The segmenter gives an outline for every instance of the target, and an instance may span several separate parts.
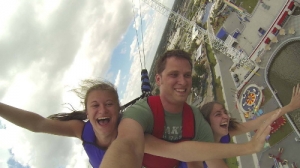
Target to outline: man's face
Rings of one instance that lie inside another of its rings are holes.
[[[156,83],[160,88],[160,96],[164,98],[169,103],[173,104],[174,103],[182,103],[186,101],[189,94],[191,90],[192,80],[192,76],[191,78],[192,73],[191,66],[188,60],[180,58],[172,57],[166,59],[166,65],[164,70],[161,74],[157,74],[156,77]]]

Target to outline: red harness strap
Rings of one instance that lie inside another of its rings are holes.
[[[154,120],[154,126],[152,134],[154,136],[161,139],[163,138],[165,122],[164,110],[159,96],[150,96],[149,98],[148,96],[148,101],[149,107],[150,107],[153,114]],[[186,103],[185,102],[183,109],[182,133],[182,139],[179,141],[185,140],[189,140],[194,138],[195,128],[194,114],[190,106]],[[179,161],[178,160],[161,157],[148,154],[145,153],[144,156],[143,162],[143,166],[147,168],[173,168],[177,166],[178,166]]]

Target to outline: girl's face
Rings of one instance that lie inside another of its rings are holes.
[[[103,90],[95,90],[90,92],[87,98],[87,117],[90,121],[96,134],[105,135],[109,135],[114,133],[117,131],[117,127],[119,115],[119,111],[120,109],[118,100],[116,96],[109,91]]]
[[[214,104],[212,111],[210,114],[209,118],[210,120],[210,124],[216,140],[217,137],[218,141],[223,136],[227,135],[228,133],[228,129],[229,121],[230,117],[229,117],[227,112],[226,109],[224,109],[223,105],[217,104],[218,103]]]

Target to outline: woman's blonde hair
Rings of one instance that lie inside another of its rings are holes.
[[[87,118],[86,112],[87,106],[87,99],[89,95],[91,92],[96,90],[107,91],[114,95],[117,101],[119,107],[120,109],[120,104],[118,95],[117,90],[113,84],[107,81],[96,80],[86,79],[81,82],[80,87],[72,90],[81,100],[82,105],[83,103],[84,109],[85,110],[80,110],[78,111],[74,109],[72,113],[60,113],[51,115],[47,118],[64,121],[73,120],[86,120]]]

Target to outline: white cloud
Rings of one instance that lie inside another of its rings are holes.
[[[36,112],[45,117],[55,113],[69,111],[63,108],[63,103],[70,103],[75,106],[79,103],[78,98],[68,91],[84,79],[106,77],[107,71],[111,65],[111,54],[122,38],[132,20],[131,0],[121,0],[65,1],[44,1],[8,1],[0,1],[1,14],[0,19],[0,74],[1,78],[0,85],[0,101],[27,110]],[[88,160],[79,139],[42,134],[32,133],[0,119],[8,128],[0,130],[0,140],[0,167],[5,164],[9,156],[8,149],[12,149],[15,160],[24,165],[28,165],[32,168],[79,167],[86,167]],[[7,11],[4,16],[2,11]],[[116,84],[120,82],[118,77]]]
[[[34,5],[36,13],[38,13],[37,19],[44,24],[47,24],[47,22],[46,22],[48,18],[48,16],[49,18],[54,11],[55,13],[55,11],[59,6],[61,1],[57,0],[46,0],[42,1],[37,1],[35,5]]]
[[[117,87],[119,86],[120,80],[121,71],[119,70],[117,75],[115,81],[114,85]]]
[[[16,0],[12,0],[10,1],[0,1],[0,9],[1,13],[0,18],[0,37],[4,35],[5,31],[9,31],[7,29],[7,25],[11,16],[12,16],[15,11],[16,13],[17,8],[18,8],[20,3]]]
[[[7,151],[8,147],[6,146],[10,144],[5,142],[8,142],[5,139],[7,138],[0,138],[0,167],[3,168],[8,168],[8,167],[6,163],[7,161],[11,156],[8,150]],[[1,137],[6,137],[6,136],[8,135],[5,135],[9,133],[3,129],[0,129],[0,133]]]

